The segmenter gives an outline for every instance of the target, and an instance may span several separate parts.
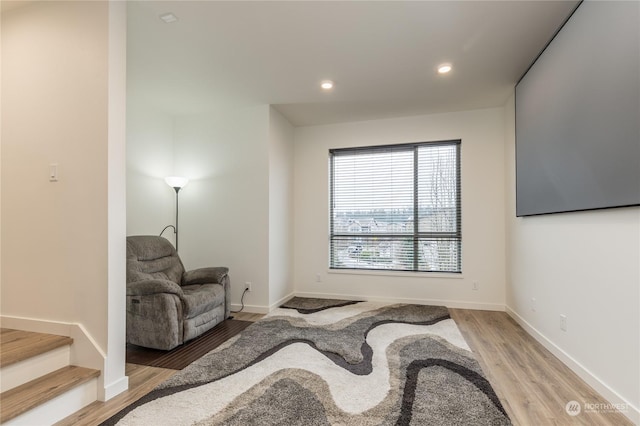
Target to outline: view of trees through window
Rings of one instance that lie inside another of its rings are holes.
[[[459,151],[460,141],[439,142],[334,150],[330,152],[331,169],[330,246],[330,267],[337,269],[379,269],[413,271],[450,272],[461,272],[460,167]]]

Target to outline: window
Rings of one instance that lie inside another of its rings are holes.
[[[460,140],[332,150],[330,153],[330,269],[365,269],[433,272],[461,272],[460,148]]]

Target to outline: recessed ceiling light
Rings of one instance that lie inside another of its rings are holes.
[[[321,88],[324,90],[328,90],[332,89],[334,84],[333,82],[329,80],[326,80],[321,83]]]
[[[166,13],[159,16],[161,20],[162,20],[166,23],[172,23],[177,21],[179,19],[172,13]]]
[[[449,63],[443,63],[438,66],[437,70],[439,74],[445,74],[449,73],[452,69],[452,65]]]

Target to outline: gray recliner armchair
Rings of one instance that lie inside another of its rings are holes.
[[[127,260],[126,295],[127,317],[126,334],[128,343],[156,349],[168,350],[200,335],[230,316],[230,283],[227,267],[212,267],[186,271],[173,245],[163,237],[155,236],[129,236],[127,240]]]

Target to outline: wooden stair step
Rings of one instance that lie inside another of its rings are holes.
[[[3,423],[62,394],[69,390],[94,378],[100,376],[100,371],[76,366],[67,366],[17,387],[4,392],[0,396],[0,423]]]
[[[2,328],[0,331],[0,367],[4,367],[47,352],[66,345],[70,345],[74,342],[71,337],[54,335]]]

